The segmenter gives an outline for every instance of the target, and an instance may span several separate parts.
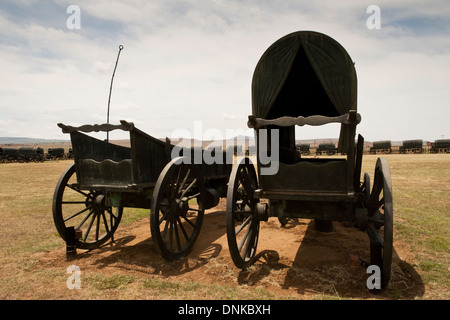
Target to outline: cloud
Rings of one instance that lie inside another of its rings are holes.
[[[369,30],[366,26],[368,1],[348,1],[337,4],[333,1],[183,1],[96,1],[78,0],[77,4],[81,10],[81,30],[68,30],[66,25],[68,1],[55,0],[46,2],[4,1],[0,6],[0,58],[3,63],[0,80],[1,108],[4,123],[12,120],[23,136],[62,138],[56,123],[79,124],[105,121],[109,87],[119,44],[124,45],[115,77],[111,101],[111,120],[135,119],[139,128],[154,136],[169,136],[176,128],[192,128],[194,121],[202,121],[205,128],[231,129],[246,128],[247,117],[251,112],[251,82],[254,69],[263,52],[276,40],[288,33],[299,30],[315,30],[328,34],[342,44],[357,64],[359,109],[364,119],[359,128],[367,139],[407,139],[420,134],[425,140],[450,134],[442,119],[448,118],[449,78],[450,45],[448,36],[450,9],[444,0],[436,0],[431,3],[410,0],[377,2],[381,10],[381,30]],[[13,129],[3,126],[0,135],[11,135]],[[430,116],[438,114],[440,118],[434,122]]]

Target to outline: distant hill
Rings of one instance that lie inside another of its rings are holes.
[[[39,138],[17,137],[0,137],[0,146],[38,146],[64,147],[71,145],[70,139],[62,140],[64,139],[49,139]],[[236,137],[225,140],[207,141],[200,142],[193,139],[186,139],[180,140],[172,138],[171,143],[176,145],[179,144],[185,146],[202,144],[204,147],[221,145],[223,146],[233,144],[233,141],[239,145],[254,145],[255,143],[254,137],[244,136],[241,135]],[[321,143],[333,143],[338,144],[338,139],[334,138],[324,138],[320,139],[314,139],[296,140],[296,144],[298,145],[302,143],[309,143],[312,148],[316,147]],[[123,140],[110,140],[111,143],[129,147],[131,142],[127,139]],[[392,141],[392,146],[398,146],[402,145],[402,141]],[[365,141],[365,146],[367,147],[372,145],[373,142]],[[159,140],[165,141],[165,137]]]
[[[13,145],[20,144],[31,144],[50,143],[63,143],[68,141],[69,140],[53,139],[44,139],[38,138],[18,137],[0,137],[0,144],[6,145],[7,144],[15,144]]]

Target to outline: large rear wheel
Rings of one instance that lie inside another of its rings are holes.
[[[163,257],[169,261],[179,259],[188,255],[191,251],[198,237],[201,227],[204,215],[205,189],[202,177],[194,164],[189,164],[188,158],[176,158],[169,162],[161,173],[158,179],[154,190],[151,207],[150,220],[151,233],[153,242],[156,249]]]
[[[393,207],[392,186],[389,166],[386,159],[382,158],[378,158],[376,165],[372,190],[367,204],[368,214],[368,219],[367,230],[370,241],[370,247],[371,265],[375,265],[379,266],[381,273],[381,289],[387,286],[391,276],[391,270],[393,247]]]
[[[254,193],[258,186],[257,176],[254,166],[248,158],[243,158],[234,165],[230,177],[227,194],[227,236],[229,249],[231,257],[234,263],[238,268],[245,269],[252,264],[256,251],[259,235],[260,218],[258,214],[258,207],[259,199],[255,198]]]

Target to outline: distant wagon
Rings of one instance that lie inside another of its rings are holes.
[[[18,156],[18,148],[14,148],[2,147],[0,149],[0,162],[4,163],[13,162],[17,160]]]
[[[63,160],[67,158],[66,154],[65,153],[65,149],[63,148],[49,148],[47,154],[47,159],[52,160]]]
[[[301,155],[309,155],[310,153],[310,144],[308,143],[302,143],[297,146],[297,150],[299,151]]]
[[[406,140],[402,142],[402,146],[400,146],[399,151],[399,152],[403,154],[410,153],[423,153],[423,140],[419,139],[415,140]]]
[[[379,152],[382,153],[388,154],[392,152],[392,147],[390,139],[385,141],[381,141],[373,142],[373,146],[370,148],[370,152],[371,154],[375,154]]]
[[[316,150],[316,154],[319,155],[325,154],[328,155],[333,155],[337,153],[339,151],[334,143],[321,143],[323,144],[319,144],[318,148]]]
[[[45,156],[44,149],[40,147],[19,147],[18,150],[18,156],[17,161],[22,162],[32,162],[30,161],[37,162],[41,162],[45,161]]]
[[[440,140],[435,140],[435,142],[431,144],[431,147],[430,152],[433,153],[450,153],[450,139],[442,139]]]

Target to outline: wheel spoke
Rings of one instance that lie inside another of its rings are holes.
[[[189,219],[184,215],[181,215],[182,218],[189,224],[194,228],[196,227],[196,224],[195,224]]]
[[[247,205],[248,205],[251,209],[252,205],[250,200],[248,200],[248,195],[246,194],[241,193],[240,191],[244,190],[242,189],[244,188],[239,188],[238,187],[237,192],[240,196],[240,200],[242,200]]]
[[[177,246],[179,251],[181,251],[181,246],[178,230],[177,224],[177,220],[173,222],[174,230],[176,241]]]
[[[199,196],[200,196],[201,193],[199,192],[195,194],[187,197],[188,200],[190,200]]]
[[[252,221],[253,216],[250,215],[239,227],[235,232],[236,237],[242,230],[246,226]]]
[[[92,211],[92,213],[94,213],[87,230],[84,236],[83,241],[84,242],[86,242],[87,238],[89,234],[93,224],[96,218],[96,214]]]
[[[245,191],[247,196],[252,196],[252,188],[250,184],[250,178],[247,171],[245,167],[240,172],[241,183]]]
[[[167,233],[169,225],[169,221],[167,220],[165,220],[166,222],[164,226],[164,228],[162,232],[161,233],[161,237],[164,241],[165,240]]]
[[[181,230],[184,236],[187,241],[189,240],[189,238],[185,229],[179,217],[178,216],[177,220]]]
[[[87,202],[83,201],[62,201],[61,204],[84,204]]]
[[[380,195],[383,189],[383,187],[380,182],[381,182],[380,179],[381,178],[375,177],[375,179],[373,187],[372,192],[370,195],[369,201],[368,203],[368,207],[370,211],[369,214],[369,216],[371,212],[374,213],[377,208],[379,208],[380,207],[376,205],[378,204],[380,197]]]
[[[100,226],[100,214],[97,214],[97,219],[96,232],[95,239],[97,242],[99,238]],[[102,213],[103,215],[103,212]]]
[[[376,223],[377,225],[378,227],[378,225],[383,226],[384,224],[384,218],[382,214],[380,212],[381,217],[377,215],[377,216],[374,215],[373,217],[369,217],[368,220],[368,221]],[[379,211],[378,212],[379,214]]]
[[[183,192],[180,197],[181,198],[183,198],[188,191],[196,184],[197,180],[196,177],[190,184]]]
[[[83,213],[88,210],[92,209],[92,206],[88,206],[90,207],[87,207],[80,211],[67,218],[66,218],[62,221],[67,222],[69,220],[74,218],[82,213]]]
[[[160,225],[165,219],[167,222],[167,218],[169,214],[171,211],[171,209],[170,209],[165,212],[167,213],[164,213],[158,223]]]
[[[76,188],[71,184],[66,184],[67,187],[74,191],[79,193],[87,198],[89,198],[89,195],[82,191]]]
[[[104,212],[102,212],[102,216],[104,225],[107,233],[109,233],[110,229],[109,231],[109,225],[108,227],[106,216]],[[108,209],[107,212],[110,212],[108,211],[112,209]],[[111,226],[112,228],[112,223]]]
[[[179,182],[181,175],[182,168],[180,165],[178,172],[175,184],[174,185],[174,193],[173,197],[175,198],[178,194],[178,193],[177,189],[178,191]]]
[[[173,222],[169,222],[169,247],[171,251],[173,247],[172,244],[172,240],[173,226]]]
[[[384,205],[385,201],[384,200],[384,196],[383,198],[379,200],[376,206],[376,208],[382,208]]]
[[[238,251],[241,251],[243,245],[246,241],[248,237],[250,234],[252,228],[250,227],[248,228],[247,228],[245,233],[240,242],[238,246]]]
[[[384,240],[377,228],[371,223],[369,223],[368,226],[367,231],[369,234],[369,238],[371,239],[371,243],[377,243],[382,246],[384,246]]]
[[[178,191],[177,194],[181,193],[184,186],[187,181],[188,178],[190,174],[190,168],[189,168],[186,174],[186,175],[183,180],[182,183],[181,183]]]
[[[244,259],[246,259],[250,258],[252,253],[253,247],[252,248],[253,242],[253,234],[255,231],[254,229],[250,227],[250,231],[248,235],[248,240],[244,248],[243,255],[242,255]]]
[[[77,229],[81,229],[82,226],[89,218],[94,212],[95,211],[91,209],[87,216],[81,221],[77,227]]]

